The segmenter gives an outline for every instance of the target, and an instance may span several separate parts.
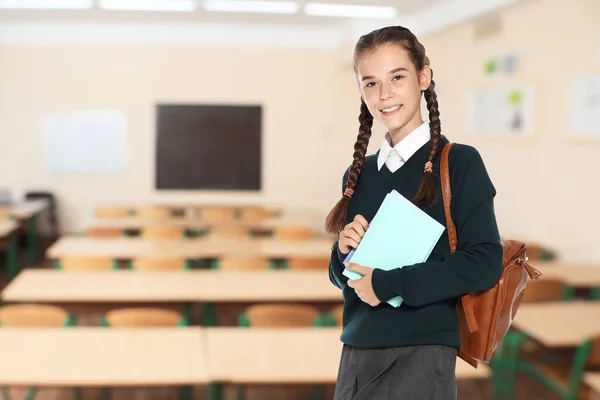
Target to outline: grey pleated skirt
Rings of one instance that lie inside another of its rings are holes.
[[[334,400],[457,400],[455,369],[456,365],[457,349],[440,345],[413,346],[383,349],[361,349],[344,344],[342,352],[335,392]]]

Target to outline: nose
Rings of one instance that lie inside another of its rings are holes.
[[[393,97],[393,92],[391,89],[391,85],[387,85],[386,83],[382,83],[380,86],[380,101],[385,101]]]

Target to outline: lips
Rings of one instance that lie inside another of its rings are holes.
[[[388,107],[381,109],[379,111],[385,115],[391,115],[395,113],[399,110],[401,109],[402,105],[396,105]]]

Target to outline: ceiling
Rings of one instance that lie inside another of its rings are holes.
[[[362,20],[334,17],[307,16],[301,13],[291,15],[277,14],[242,13],[220,12],[208,12],[201,9],[201,0],[197,0],[199,4],[196,11],[190,12],[170,12],[108,11],[95,8],[88,10],[69,11],[55,10],[0,10],[0,24],[4,21],[33,21],[120,22],[130,21],[151,22],[236,22],[266,24],[278,24],[327,25],[334,26],[348,22]],[[316,2],[378,6],[394,6],[398,11],[397,19],[425,12],[449,1],[447,0],[315,0]]]

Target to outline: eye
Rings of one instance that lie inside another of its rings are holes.
[[[398,75],[394,76],[393,80],[400,80],[404,78],[402,75]]]
[[[367,87],[371,87],[376,84],[375,83],[375,82],[369,82],[364,86]]]

